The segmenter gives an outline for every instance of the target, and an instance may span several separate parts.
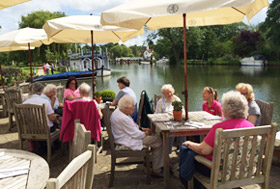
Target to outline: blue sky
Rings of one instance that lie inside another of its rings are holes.
[[[52,12],[57,11],[64,12],[68,15],[88,15],[91,13],[95,15],[100,15],[104,11],[113,7],[129,1],[130,0],[33,0],[28,2],[11,7],[1,10],[0,11],[0,27],[1,25],[0,34],[2,34],[14,30],[18,29],[18,24],[21,20],[22,15],[26,16],[29,13],[40,10],[44,10]],[[252,20],[251,19],[251,24],[257,24],[264,21],[266,17],[267,8],[264,9],[254,16]],[[135,44],[138,45],[142,45],[144,40],[146,39],[147,34],[143,34],[145,35],[135,37],[135,38],[131,39],[125,43],[128,47]],[[273,0],[269,0],[270,3]]]

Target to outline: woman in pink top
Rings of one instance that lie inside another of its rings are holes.
[[[78,85],[77,81],[75,77],[69,77],[66,83],[66,89],[64,91],[64,99],[67,100],[74,100],[78,98],[80,98],[79,90],[78,89]]]
[[[199,162],[194,161],[194,156],[198,154],[203,155],[212,162],[212,160],[215,135],[216,128],[221,128],[225,130],[230,129],[236,129],[241,128],[254,127],[253,124],[246,120],[248,113],[248,103],[245,97],[238,92],[234,91],[230,91],[222,95],[222,100],[223,114],[226,119],[226,121],[216,124],[211,128],[209,132],[204,139],[204,141],[200,143],[196,143],[191,141],[187,141],[183,143],[183,144],[180,148],[180,158],[179,169],[181,182],[186,186],[188,181],[192,178],[193,174],[194,167],[202,174],[206,176],[210,177],[211,170],[203,165],[198,163]]]
[[[210,87],[205,87],[203,91],[203,95],[202,96],[204,101],[205,101],[202,106],[202,110],[207,112],[213,115],[222,116],[222,109],[221,105],[218,101],[218,94],[216,90]]]

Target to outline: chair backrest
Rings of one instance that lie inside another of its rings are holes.
[[[112,132],[110,118],[112,114],[112,110],[111,112],[109,104],[106,104],[103,113],[104,111],[103,119],[104,117],[104,123],[106,126],[106,130],[108,134],[110,146],[111,151],[111,155],[114,155],[115,153],[115,149],[114,138]]]
[[[29,93],[29,87],[30,83],[27,83],[23,82],[25,83],[20,83],[19,86],[22,91],[22,93]]]
[[[10,87],[12,88],[7,88],[5,91],[5,97],[7,104],[8,111],[13,113],[14,112],[13,105],[14,103],[18,104],[22,104],[22,90],[21,92],[20,88],[16,87]]]
[[[156,110],[156,106],[159,99],[162,98],[162,94],[155,94],[154,97],[154,102],[153,106],[154,112]]]
[[[79,120],[75,120],[75,132],[73,141],[71,145],[70,154],[70,160],[74,159],[76,157],[81,154],[85,151],[86,151],[88,145],[91,144],[91,132],[86,130],[86,129],[83,124],[81,124]]]
[[[144,103],[145,93],[146,92],[142,91],[139,104],[138,114],[137,121],[140,128],[141,126],[141,120]]]
[[[270,103],[265,102],[261,100],[255,100],[259,107],[260,107],[261,113],[261,125],[267,125],[271,124],[273,113],[273,104],[272,102]]]
[[[62,85],[56,87],[57,92],[56,95],[60,104],[61,102],[63,105],[64,101],[64,86],[60,86]]]
[[[49,132],[48,120],[46,112],[45,104],[41,105],[29,104],[14,104],[14,108],[15,112],[14,113],[19,134],[20,137],[24,139],[47,139],[49,136],[50,130]]]
[[[211,188],[232,188],[257,183],[262,183],[268,179],[269,179],[271,164],[274,146],[275,136],[277,128],[276,124],[260,127],[248,128],[224,130],[220,128],[216,130],[213,157],[213,162],[211,174]]]
[[[93,184],[94,172],[93,168],[94,170],[95,154],[94,156],[95,150],[95,146],[93,145],[88,145],[88,150],[84,152],[72,160],[68,165],[61,173],[57,178],[52,178],[47,181],[47,189],[73,188],[90,189],[91,189]]]

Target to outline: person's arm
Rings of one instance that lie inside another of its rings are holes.
[[[117,105],[117,101],[114,99],[111,104],[112,106],[116,106]]]
[[[118,101],[126,94],[122,91],[120,91],[112,102],[111,104],[112,106],[116,106],[118,103]]]
[[[135,122],[134,122],[132,118],[128,118],[128,116],[126,119],[122,119],[121,122],[121,123],[124,129],[124,132],[128,134],[131,137],[137,139],[142,139],[149,133],[145,133],[145,132],[139,130]]]
[[[48,117],[53,123],[59,124],[59,120],[57,120],[56,115],[57,114],[49,114]]]
[[[100,117],[100,121],[102,119],[103,115],[101,109],[98,109],[98,113]]]
[[[186,146],[187,146],[192,150],[201,155],[209,155],[213,152],[213,148],[205,142],[204,141],[201,143],[197,143],[189,141],[187,141],[182,144]]]
[[[67,95],[66,99],[69,100],[74,100],[80,97],[75,97],[71,94],[70,94],[68,95]]]
[[[53,95],[51,98],[51,107],[54,108],[55,103],[56,99],[57,98]]]
[[[249,115],[247,119],[247,120],[253,124],[254,126],[256,123],[257,119],[257,115]]]

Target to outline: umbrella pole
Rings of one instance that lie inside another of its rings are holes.
[[[28,43],[28,48],[29,56],[30,70],[30,83],[34,82],[33,81],[32,72],[32,68],[31,55],[30,47],[30,43]]]
[[[5,86],[3,74],[1,64],[0,65],[0,71],[1,75],[2,85],[3,91],[5,88]]]
[[[93,37],[93,31],[91,31],[91,45],[92,49],[91,47],[92,51],[92,97],[94,98],[95,97],[94,93],[95,87],[94,72],[94,52]]]
[[[183,14],[183,27],[184,43],[184,71],[185,87],[185,91],[183,92],[185,97],[185,119],[188,120],[188,89],[187,82],[188,84],[187,79],[187,46],[186,29],[186,14]]]

